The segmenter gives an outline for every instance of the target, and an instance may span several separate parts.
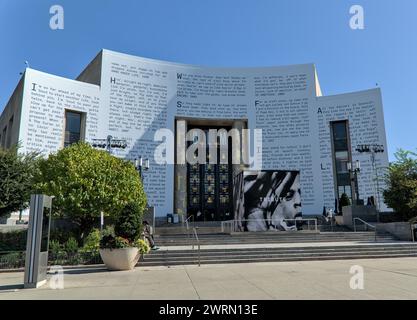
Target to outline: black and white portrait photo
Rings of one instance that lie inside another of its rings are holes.
[[[295,220],[302,218],[301,204],[300,175],[298,171],[249,171],[243,173],[241,179],[236,179],[237,185],[237,189],[235,193],[235,199],[236,217],[238,228],[242,231],[280,231],[297,230],[297,225]]]

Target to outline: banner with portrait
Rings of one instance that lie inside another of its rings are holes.
[[[268,170],[262,171],[244,171],[235,177],[234,182],[234,204],[236,225],[239,231],[282,231],[297,230],[297,219],[302,219],[300,180],[300,171]]]

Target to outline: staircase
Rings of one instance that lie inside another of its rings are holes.
[[[348,242],[352,241],[359,242],[375,242],[375,232],[310,232],[306,231],[292,232],[240,232],[231,234],[219,233],[204,233],[198,228],[199,241],[201,245],[255,244],[270,243],[281,243],[308,242]],[[191,245],[193,240],[187,234],[163,234],[155,236],[155,240],[158,246],[182,246]],[[395,240],[390,234],[377,234],[377,241],[386,242]]]
[[[321,246],[281,247],[264,248],[260,247],[256,248],[238,248],[216,249],[202,249],[200,254],[201,264],[249,263],[252,262],[273,262],[296,261],[327,260],[358,259],[386,258],[401,257],[417,257],[417,245],[400,243],[402,244],[371,244],[367,245]],[[139,264],[139,266],[158,266],[189,265],[198,263],[198,254],[197,250],[159,250],[147,255]]]
[[[417,244],[397,241],[389,234],[377,234],[377,242],[374,232],[317,232],[309,231],[287,232],[258,232],[232,233],[234,234],[200,232],[202,228],[197,230],[201,247],[200,256],[201,264],[245,263],[256,262],[302,261],[317,260],[330,260],[405,257],[417,257]],[[198,264],[198,249],[192,250],[192,244],[196,244],[196,239],[183,233],[163,233],[155,236],[155,241],[160,250],[148,253],[138,266],[166,266]]]

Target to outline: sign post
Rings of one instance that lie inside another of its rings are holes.
[[[26,288],[38,288],[46,283],[46,279],[48,260],[48,249],[52,201],[52,197],[44,195],[37,194],[35,195],[31,195],[29,221],[27,238],[26,257],[25,263],[24,286]]]

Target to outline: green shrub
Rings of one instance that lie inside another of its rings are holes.
[[[0,269],[3,268],[21,268],[25,266],[25,252],[9,252],[11,253],[2,254],[0,257]]]
[[[22,251],[26,250],[27,232],[27,230],[20,230],[18,231],[0,232],[0,251]]]
[[[50,233],[50,240],[55,240],[62,244],[66,243],[70,238],[72,238],[79,239],[80,237],[79,230],[74,229],[60,228],[51,228]]]
[[[66,242],[64,246],[67,253],[76,253],[78,250],[78,243],[76,239],[72,237],[70,237],[67,242]]]
[[[49,245],[49,253],[55,257],[60,253],[63,249],[60,243],[56,240],[50,240]]]
[[[346,193],[343,193],[341,196],[339,203],[339,212],[342,212],[342,208],[345,206],[349,206],[351,203],[349,198]]]
[[[145,254],[149,253],[151,249],[147,242],[146,241],[142,239],[138,239],[136,242],[136,246],[138,247],[139,251],[141,254]]]
[[[99,230],[96,228],[94,228],[88,235],[85,239],[84,241],[83,250],[86,251],[96,251],[99,249],[100,245],[100,241],[101,237],[100,230]]]
[[[129,202],[123,209],[116,222],[114,227],[115,235],[119,236],[128,240],[132,243],[136,241],[139,237],[141,233],[142,226],[142,222],[143,208],[136,202]]]
[[[107,236],[103,236],[100,242],[100,247],[102,248],[111,249],[126,248],[131,247],[131,244],[128,239],[119,236],[109,235],[105,235]]]

